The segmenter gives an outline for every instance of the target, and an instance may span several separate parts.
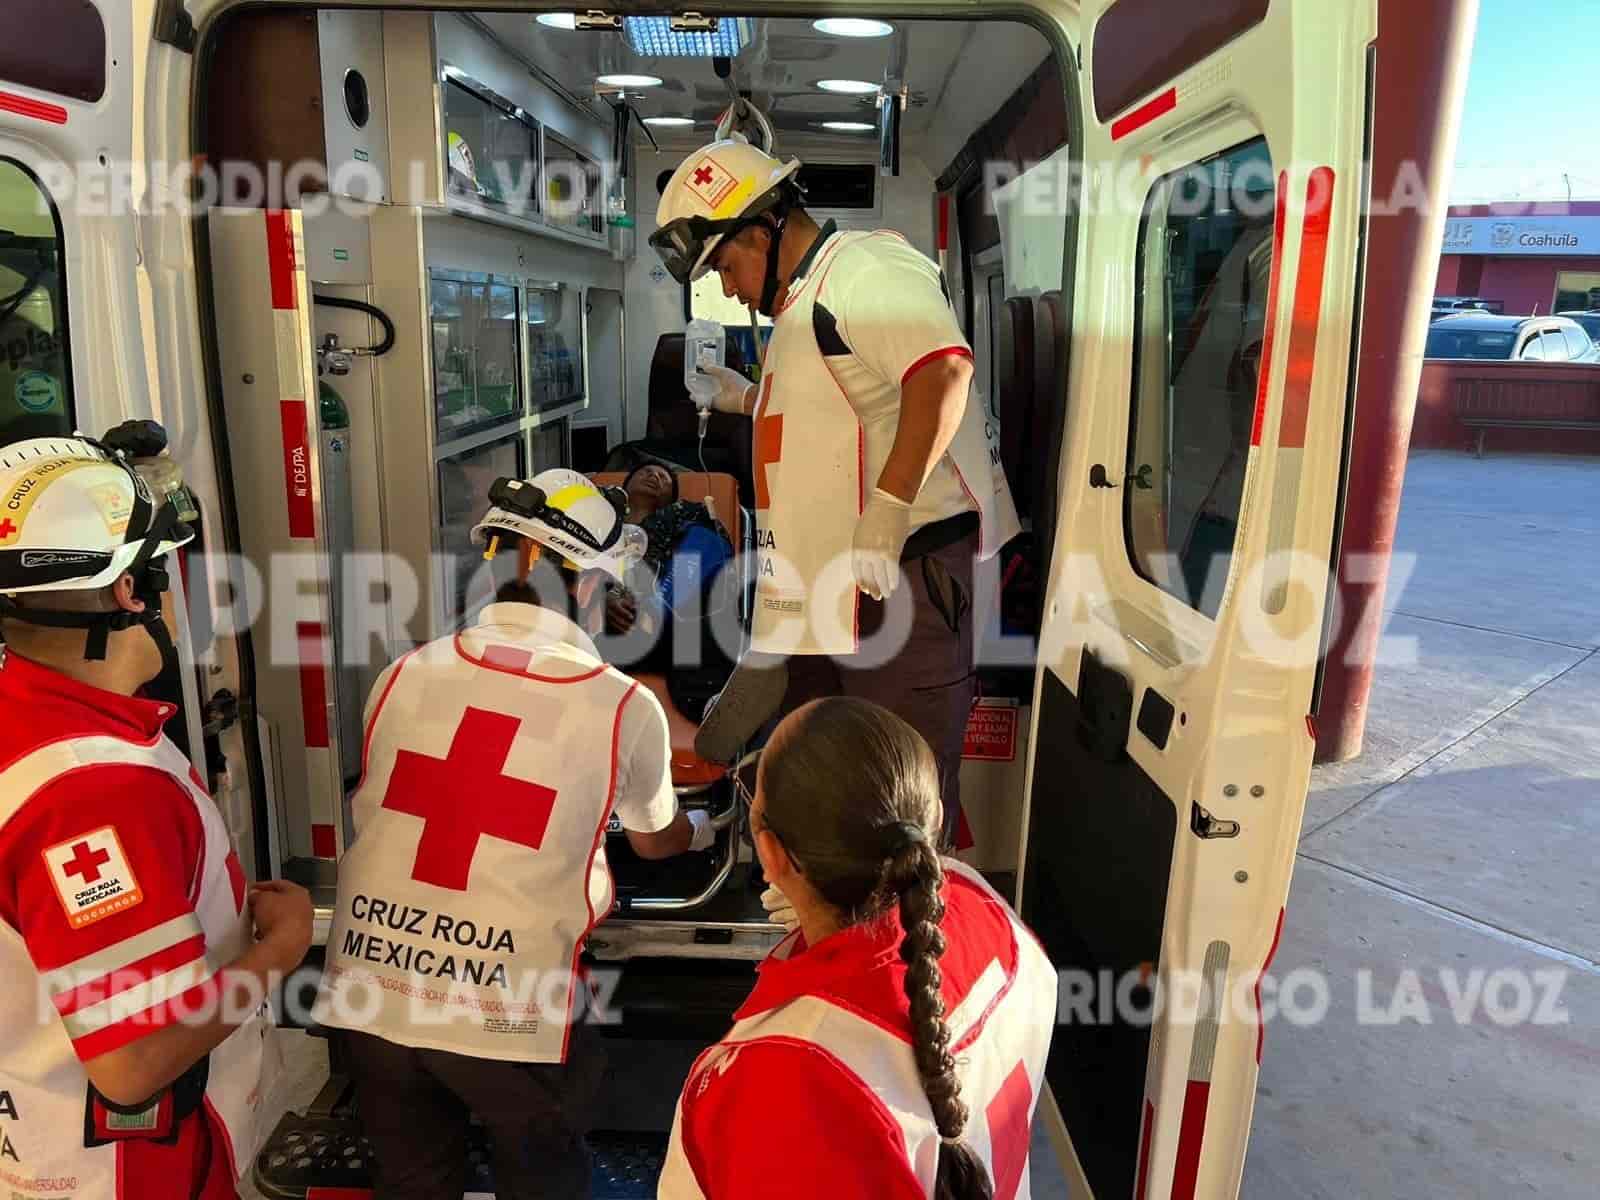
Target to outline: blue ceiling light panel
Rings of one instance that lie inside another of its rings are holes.
[[[671,16],[654,17],[628,17],[624,19],[624,33],[630,47],[637,55],[657,57],[735,57],[750,42],[753,22],[748,18],[720,18],[714,32],[697,31],[687,32],[673,30]]]

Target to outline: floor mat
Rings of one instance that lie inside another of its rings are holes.
[[[332,1196],[350,1200],[371,1196],[371,1151],[356,1119],[346,1116],[310,1117],[289,1113],[284,1117],[256,1160],[255,1182],[262,1195],[273,1200],[311,1200]],[[599,1131],[589,1137],[594,1159],[592,1200],[646,1200],[654,1196],[668,1144],[668,1134]],[[494,1186],[489,1148],[476,1126],[469,1152],[469,1194],[493,1196]]]

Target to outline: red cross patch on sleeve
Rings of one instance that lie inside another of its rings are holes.
[[[89,833],[63,841],[42,851],[48,871],[71,928],[79,929],[139,904],[144,898],[114,827],[107,825]]]

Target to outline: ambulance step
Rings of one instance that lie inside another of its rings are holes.
[[[371,1151],[356,1119],[346,1116],[314,1117],[287,1113],[257,1158],[254,1174],[255,1186],[266,1200],[318,1200],[322,1197],[356,1200],[372,1195]],[[668,1134],[602,1131],[589,1136],[594,1163],[592,1200],[643,1200],[654,1196],[668,1143]],[[479,1127],[474,1124],[469,1149],[468,1193],[475,1196],[492,1196],[494,1191],[490,1152]]]

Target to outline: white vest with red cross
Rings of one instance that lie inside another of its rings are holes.
[[[866,429],[829,366],[814,332],[814,309],[830,268],[841,251],[863,239],[899,236],[882,231],[834,234],[823,247],[815,264],[789,297],[774,324],[752,423],[758,532],[755,605],[751,649],[767,653],[850,655],[859,651],[859,594],[853,579],[851,551],[856,525],[876,481],[866,477]],[[1020,529],[1014,503],[986,427],[982,406],[971,395],[947,455],[980,518],[979,558],[990,558]],[[892,442],[900,414],[897,405],[874,418],[886,424],[881,436]]]
[[[121,1200],[142,1195],[140,1181],[123,1178],[117,1137],[136,1136],[142,1122],[171,1122],[170,1095],[149,1110],[95,1130],[96,1145],[87,1146],[88,1078],[73,1041],[157,1005],[198,995],[219,970],[239,957],[254,942],[241,877],[224,820],[181,752],[163,736],[148,746],[110,735],[78,737],[46,744],[0,770],[0,829],[17,816],[36,794],[57,779],[105,765],[148,768],[170,776],[195,804],[204,833],[203,862],[195,864],[194,917],[203,936],[203,957],[184,962],[198,938],[152,953],[172,940],[168,927],[157,928],[41,976],[18,932],[0,921],[0,1041],[4,1057],[0,1094],[6,1100],[0,1116],[53,1136],[26,1138],[26,1155],[0,1153],[0,1194],[29,1196],[71,1196],[78,1200]],[[269,1019],[263,1009],[238,1026],[210,1055],[203,1105],[222,1132],[235,1179],[251,1164],[267,1129],[259,1118]],[[64,848],[63,871],[87,882],[129,879],[113,829],[105,829]]]
[[[1049,960],[1033,936],[1008,910],[1014,952],[992,959],[946,1016],[963,1099],[971,1113],[961,1139],[985,1163],[998,1200],[1028,1200],[1027,1158],[1032,1119],[1044,1082],[1044,1070],[1056,1017],[1056,977]],[[925,1196],[933,1196],[940,1137],[917,1071],[910,1040],[876,1013],[854,1011],[820,995],[805,995],[737,1022],[723,1040],[700,1056],[690,1071],[679,1101],[658,1193],[659,1200],[708,1200],[693,1168],[684,1135],[686,1105],[717,1084],[741,1050],[764,1042],[803,1045],[820,1053],[807,1057],[845,1069],[858,1089],[862,1104],[903,1138],[904,1163]],[[721,1129],[714,1144],[699,1148],[706,1157],[733,1154],[774,1155],[772,1170],[782,1172],[781,1154],[827,1154],[827,1146],[784,1144],[782,1108],[806,1101],[794,1093],[749,1096],[750,1129]],[[840,1161],[836,1178],[852,1181],[856,1195],[867,1180],[884,1180],[890,1165]],[[945,870],[999,903],[1003,903],[974,870],[948,859]],[[839,1113],[838,1121],[860,1121],[863,1113]],[[803,1090],[804,1084],[788,1081],[791,1089]],[[782,956],[792,941],[772,952]]]
[[[340,863],[336,909],[315,1016],[323,1024],[370,1033],[400,1044],[504,1061],[565,1062],[570,1023],[584,1018],[587,994],[577,967],[587,933],[609,912],[614,896],[603,843],[616,793],[623,709],[636,683],[570,645],[531,640],[501,645],[472,629],[434,642],[398,661],[378,684],[376,704],[368,720],[362,781],[352,800],[357,838]]]

